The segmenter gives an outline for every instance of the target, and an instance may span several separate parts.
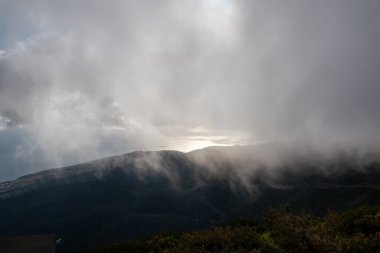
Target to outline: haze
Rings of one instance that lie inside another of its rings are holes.
[[[380,115],[380,2],[375,0],[266,1],[198,0],[116,1],[0,0],[0,182],[47,168],[69,165],[101,157],[138,150],[172,149],[186,151],[213,145],[255,144],[276,141],[307,142],[323,147],[335,144],[374,147],[379,143]]]

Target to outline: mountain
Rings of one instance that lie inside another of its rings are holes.
[[[335,149],[323,152],[307,146],[296,146],[280,143],[272,143],[255,146],[211,147],[187,153],[183,153],[175,151],[137,152],[97,160],[69,167],[48,170],[22,177],[16,180],[0,184],[0,235],[56,234],[63,242],[58,248],[58,252],[70,252],[96,244],[112,243],[124,240],[165,232],[187,231],[209,227],[236,219],[256,217],[270,207],[276,207],[283,204],[290,204],[297,210],[306,209],[322,216],[328,209],[339,210],[364,205],[380,205],[380,157],[378,153],[354,149]]]

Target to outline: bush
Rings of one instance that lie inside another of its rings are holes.
[[[285,253],[289,252],[300,253],[308,252],[322,253],[333,252],[337,253],[380,252],[380,215],[379,208],[363,207],[349,210],[343,213],[329,211],[325,217],[321,218],[305,212],[297,214],[292,214],[287,206],[279,209],[272,209],[258,222],[235,222],[230,225],[199,231],[174,235],[159,235],[140,240],[128,242],[113,246],[89,250],[87,253],[126,253],[130,252],[139,253],[211,253],[215,252],[226,253]]]

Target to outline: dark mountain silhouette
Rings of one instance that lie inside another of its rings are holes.
[[[0,235],[56,234],[63,242],[58,248],[58,252],[71,252],[75,249],[82,249],[90,245],[116,242],[162,232],[186,231],[209,227],[240,218],[253,218],[259,215],[269,207],[277,207],[284,204],[291,204],[295,210],[305,209],[322,216],[328,209],[339,210],[364,205],[380,205],[380,159],[377,153],[352,149],[339,149],[321,152],[309,147],[291,147],[285,144],[272,143],[258,146],[212,147],[187,153],[183,153],[175,151],[137,152],[102,159],[69,167],[49,170],[25,176],[13,181],[0,183]]]

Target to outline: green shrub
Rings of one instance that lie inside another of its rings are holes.
[[[122,243],[117,245],[89,250],[87,253],[210,253],[224,253],[302,253],[306,252],[317,253],[357,253],[361,252],[380,253],[380,213],[378,208],[361,207],[340,213],[329,211],[323,218],[304,212],[297,214],[292,214],[287,206],[279,209],[271,209],[261,220],[252,222],[248,221],[240,222],[235,222],[231,225],[175,235],[159,235],[139,240]]]

